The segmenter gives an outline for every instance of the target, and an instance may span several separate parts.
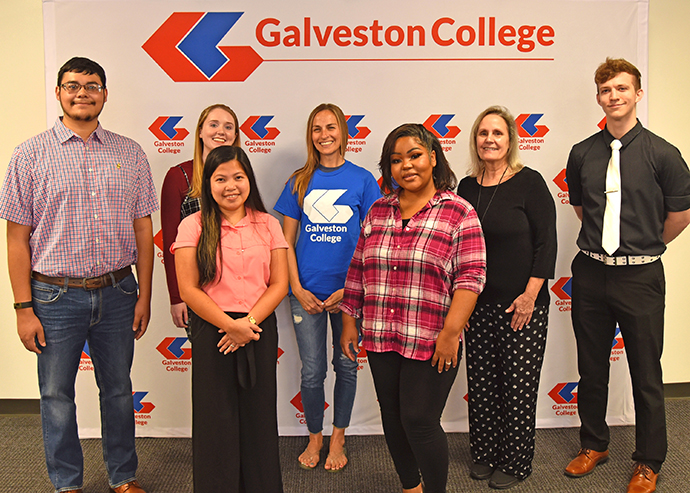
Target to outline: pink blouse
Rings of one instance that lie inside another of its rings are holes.
[[[219,266],[216,279],[202,288],[208,295],[224,312],[248,313],[268,287],[270,276],[271,249],[289,248],[278,220],[269,214],[247,209],[247,215],[234,226],[223,218],[221,226],[222,265]],[[201,231],[201,213],[198,212],[187,217],[180,223],[176,240],[170,249],[174,254],[176,249],[187,247],[197,247]],[[220,263],[220,254],[216,259]]]

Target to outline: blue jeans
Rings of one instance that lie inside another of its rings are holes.
[[[88,341],[100,397],[101,423],[103,453],[111,487],[116,487],[134,479],[137,467],[134,435],[135,429],[130,371],[134,349],[134,334],[132,327],[138,287],[134,276],[130,275],[115,285],[95,290],[57,286],[32,280],[32,292],[34,311],[44,327],[46,345],[38,356],[38,368],[43,436],[49,478],[58,492],[81,488],[83,483],[83,457],[77,429],[75,397],[75,381],[84,344]]]
[[[323,428],[323,420],[325,403],[324,382],[327,370],[327,325],[329,313],[325,311],[314,315],[307,313],[295,297],[289,295],[294,327],[302,365],[301,376],[301,395],[308,431],[313,434],[321,432]],[[333,425],[338,428],[345,428],[349,426],[357,386],[357,362],[353,362],[343,354],[340,345],[340,339],[342,331],[342,313],[330,314],[333,339],[333,358],[332,362],[336,376],[333,401]]]

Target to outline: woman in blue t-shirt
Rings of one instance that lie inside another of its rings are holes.
[[[345,449],[345,430],[349,425],[356,390],[357,364],[343,355],[338,343],[342,330],[342,318],[339,308],[348,267],[359,235],[361,224],[372,203],[382,195],[371,172],[344,159],[348,138],[348,126],[342,110],[336,105],[324,103],[316,107],[309,116],[306,134],[308,157],[305,165],[292,174],[273,209],[284,215],[283,231],[289,245],[288,258],[291,310],[302,365],[301,376],[301,397],[309,435],[309,443],[298,459],[301,467],[312,470],[319,462],[323,439],[322,433],[325,402],[324,384],[327,368],[327,323],[330,316],[334,345],[332,362],[336,376],[333,400],[333,430],[324,468],[332,472],[340,471],[348,462]]]

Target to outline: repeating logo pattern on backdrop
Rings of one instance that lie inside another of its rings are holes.
[[[132,391],[133,399],[133,404],[135,416],[135,425],[144,426],[148,424],[151,417],[151,412],[157,407],[151,402],[142,400],[148,395],[148,391]]]
[[[274,140],[280,133],[280,129],[273,127],[267,127],[268,123],[275,117],[272,115],[265,115],[261,116],[251,116],[239,127],[248,138],[244,143],[248,153],[259,153],[268,154],[272,152],[272,148],[276,145]]]
[[[553,283],[551,288],[552,292],[557,296],[558,300],[555,301],[555,305],[558,306],[558,310],[562,312],[571,311],[572,277],[562,277]]]
[[[619,361],[624,353],[625,344],[621,332],[620,327],[617,326],[615,332],[614,338],[612,344],[612,349],[610,359],[612,363]]]
[[[566,382],[564,383],[560,383],[553,387],[551,391],[548,394],[555,403],[552,408],[556,416],[575,416],[577,412],[577,392],[578,382]]]
[[[90,355],[90,350],[87,342],[86,341],[80,358],[79,371],[94,371],[93,364]]]
[[[526,150],[533,151],[539,151],[546,140],[542,138],[549,132],[549,128],[544,125],[535,125],[544,115],[539,113],[533,114],[520,114],[515,120],[517,127],[519,138],[519,148],[522,152]]]
[[[295,414],[295,418],[298,420],[299,424],[306,425],[306,418],[305,418],[303,405],[301,397],[301,392],[298,392],[289,402],[299,411]],[[324,409],[325,411],[329,406],[328,402],[325,402]]]
[[[564,167],[559,173],[553,180],[553,181],[558,187],[561,191],[557,195],[560,200],[560,204],[569,205],[569,191],[566,176],[566,170]]]
[[[432,114],[427,118],[423,124],[425,128],[438,138],[443,148],[444,153],[452,150],[454,145],[458,142],[454,139],[461,131],[460,127],[448,125],[448,124],[456,114]]]
[[[362,119],[364,119],[365,115],[345,115],[348,127],[348,144],[346,148],[346,152],[350,152],[356,154],[362,152],[363,148],[367,143],[365,139],[372,132],[367,126],[358,126]]]
[[[165,337],[156,348],[165,359],[161,362],[165,367],[167,372],[177,372],[184,373],[188,372],[191,367],[192,347],[182,347],[189,342],[187,337]]]
[[[179,154],[184,146],[183,140],[189,135],[189,131],[184,128],[174,128],[182,120],[183,116],[159,116],[148,128],[156,137],[158,140],[154,142],[154,146],[157,147],[157,152],[163,154]]]
[[[560,199],[560,203],[564,205],[569,205],[569,190],[566,177],[566,170],[564,167],[553,179],[553,181],[558,187],[561,191],[556,196]],[[606,116],[596,125],[601,130],[603,130],[606,124]]]

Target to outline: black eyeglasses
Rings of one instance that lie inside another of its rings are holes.
[[[88,83],[84,85],[74,82],[69,83],[61,84],[61,87],[69,94],[75,94],[79,92],[83,87],[86,92],[92,94],[99,93],[105,88],[99,84],[93,83]]]

